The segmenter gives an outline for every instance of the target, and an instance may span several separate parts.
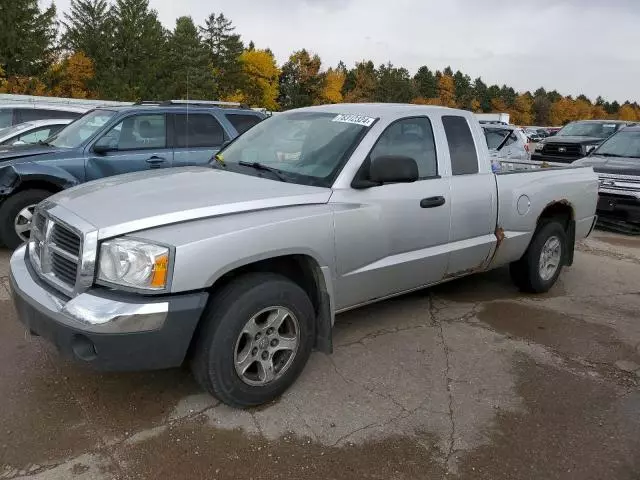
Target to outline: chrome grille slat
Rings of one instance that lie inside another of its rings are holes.
[[[70,253],[66,250],[65,250],[58,245],[54,243],[49,245],[49,249],[53,252],[59,256],[60,256],[71,262],[78,263],[78,258],[77,256]]]
[[[80,239],[77,235],[58,224],[54,224],[51,236],[51,241],[63,250],[72,254],[77,258],[79,257],[80,249]]]
[[[82,236],[46,212],[36,211],[32,229],[32,240],[30,244],[30,253],[34,266],[42,278],[62,292],[71,296],[77,291],[77,281],[81,262],[82,250]]]

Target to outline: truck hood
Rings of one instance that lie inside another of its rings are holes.
[[[590,145],[602,143],[605,139],[597,137],[571,136],[552,136],[554,137],[549,137],[543,140],[543,143],[548,144],[554,144],[558,143],[565,144],[571,144]]]
[[[595,172],[600,173],[614,174],[634,176],[640,177],[640,158],[624,157],[612,157],[598,156],[597,153],[593,155],[574,162],[573,165],[588,166],[592,166]]]
[[[332,189],[295,184],[204,167],[185,167],[133,173],[111,177],[83,184],[50,197],[50,201],[70,211],[97,228],[99,238],[105,238],[150,228],[192,220],[229,214],[290,206],[327,203],[332,193]]]

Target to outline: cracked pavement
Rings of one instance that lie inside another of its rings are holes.
[[[27,336],[15,317],[7,286],[7,252],[0,252],[0,436],[0,478],[67,479],[295,478],[466,479],[640,479],[640,239],[596,231],[577,251],[574,266],[565,270],[553,291],[541,296],[521,295],[511,284],[506,269],[477,275],[344,314],[337,317],[332,357],[315,352],[297,383],[275,403],[247,411],[232,410],[199,390],[186,369],[122,374],[98,373],[63,359],[45,341]]]

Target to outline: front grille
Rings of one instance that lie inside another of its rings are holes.
[[[36,211],[33,222],[32,235],[30,242],[30,250],[31,260],[34,266],[43,278],[63,292],[69,295],[75,290],[78,271],[81,262],[82,242],[81,236],[55,219]]]
[[[560,156],[579,157],[583,156],[582,145],[577,144],[546,143],[543,148],[543,154],[547,154]]]
[[[64,282],[72,286],[75,285],[77,270],[77,263],[65,258],[57,253],[52,252],[51,257],[51,261],[52,273],[58,278]]]
[[[63,250],[79,258],[81,241],[78,235],[59,224],[54,224],[51,235],[50,241]]]

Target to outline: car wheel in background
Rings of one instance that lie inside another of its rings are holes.
[[[8,248],[14,249],[29,239],[30,234],[31,220],[35,207],[38,203],[51,195],[51,191],[31,189],[22,191],[12,195],[4,201],[0,207],[0,242]]]

